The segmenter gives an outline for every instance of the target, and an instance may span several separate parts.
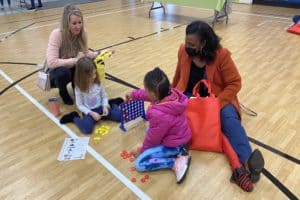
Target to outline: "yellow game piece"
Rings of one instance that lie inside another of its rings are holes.
[[[94,133],[96,135],[100,134],[101,130],[99,128],[95,130]]]
[[[104,130],[106,131],[102,131],[101,134],[103,136],[108,134],[108,130]]]
[[[110,127],[106,125],[103,125],[98,128],[94,130],[94,135],[102,135],[103,136],[108,134],[110,129]]]
[[[98,142],[102,139],[99,137],[95,137],[93,138],[94,142]]]
[[[105,129],[110,130],[110,127],[106,125],[102,125],[102,128]]]

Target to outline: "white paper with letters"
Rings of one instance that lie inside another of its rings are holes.
[[[65,140],[61,150],[57,159],[60,161],[75,160],[84,159],[88,145],[89,141],[89,137],[81,137],[79,138],[74,139],[72,138],[65,138]]]

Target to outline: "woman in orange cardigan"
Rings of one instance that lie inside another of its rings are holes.
[[[220,40],[211,27],[207,23],[200,21],[195,21],[187,26],[186,31],[185,43],[180,46],[178,53],[178,61],[176,71],[173,80],[173,87],[175,87],[183,92],[188,96],[192,96],[192,91],[195,84],[202,79],[206,79],[210,82],[213,94],[216,94],[220,102],[221,110],[221,126],[222,130],[228,139],[233,148],[237,154],[240,161],[248,171],[250,170],[251,181],[254,183],[258,181],[264,164],[263,156],[259,150],[252,151],[245,131],[241,123],[239,102],[237,96],[237,94],[241,88],[241,77],[231,57],[231,53],[220,45]],[[207,96],[207,88],[202,84],[199,92],[201,96]]]

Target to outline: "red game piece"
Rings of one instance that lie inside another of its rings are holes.
[[[127,153],[123,150],[120,154],[122,157]]]
[[[127,159],[129,155],[127,151],[125,150],[123,150],[120,154],[120,155],[123,159]]]
[[[149,179],[150,178],[149,175],[145,175],[144,177],[145,179]]]
[[[133,182],[136,182],[136,178],[131,178],[132,183]]]
[[[131,157],[129,153],[128,155],[127,153],[126,158],[130,158]]]
[[[134,166],[131,166],[130,169],[130,171],[135,171],[136,170]]]
[[[146,180],[144,179],[146,178],[142,178],[141,181],[143,183],[145,183]]]

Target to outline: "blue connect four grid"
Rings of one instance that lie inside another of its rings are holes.
[[[121,119],[121,123],[120,128],[124,131],[126,131],[124,124],[135,119],[139,117],[141,117],[144,119],[146,119],[144,104],[144,102],[140,100],[130,100],[132,101],[122,103],[120,106],[121,112],[122,112]]]

